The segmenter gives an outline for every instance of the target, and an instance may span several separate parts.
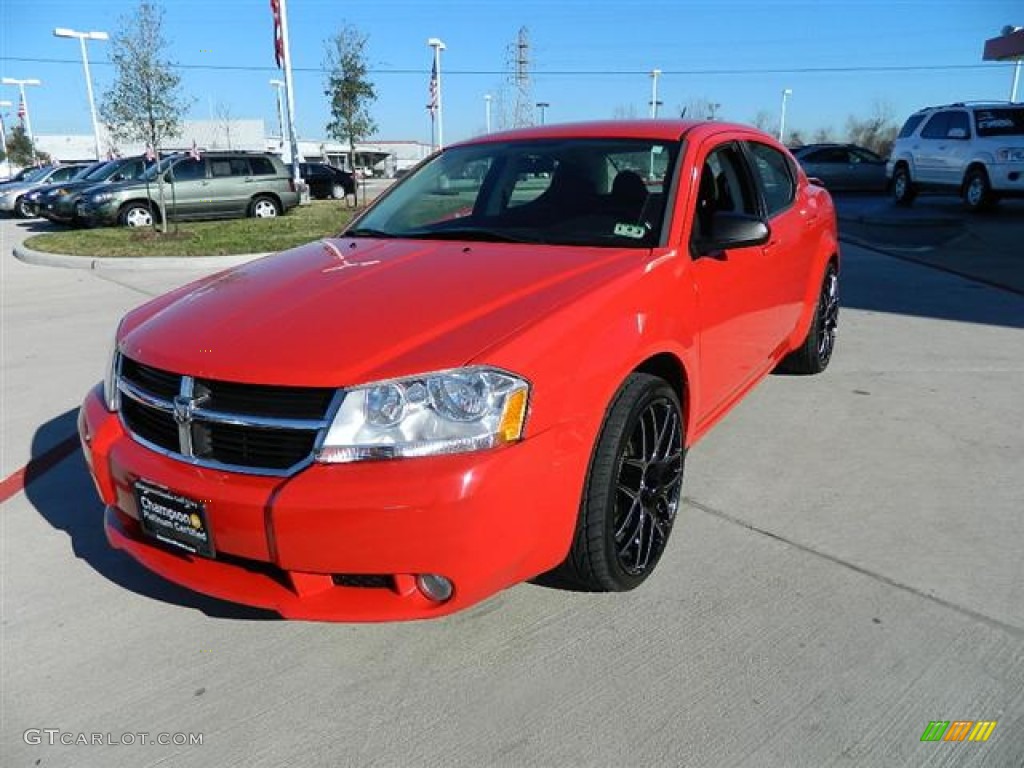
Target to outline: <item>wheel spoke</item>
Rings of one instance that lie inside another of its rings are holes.
[[[624,536],[627,527],[636,519],[642,517],[643,507],[639,495],[631,496],[632,500],[629,509],[624,516],[621,524],[615,533],[614,537],[616,542],[620,542],[624,540],[627,542],[632,539],[634,534],[628,536]],[[632,525],[635,529],[636,524]]]

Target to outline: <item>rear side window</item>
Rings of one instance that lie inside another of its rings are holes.
[[[252,174],[257,175],[276,175],[277,172],[272,162],[267,157],[250,157],[249,160]]]
[[[979,109],[975,112],[975,123],[978,136],[1024,136],[1024,108],[1013,107],[1009,108]]]
[[[781,152],[767,145],[752,142],[748,144],[755,174],[759,179],[768,215],[771,216],[789,206],[795,198],[795,185],[789,164]]]
[[[908,118],[901,129],[898,135],[898,138],[906,138],[913,134],[924,118],[924,114],[915,114]]]

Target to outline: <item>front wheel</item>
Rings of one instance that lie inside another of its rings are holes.
[[[834,264],[830,264],[827,270],[822,284],[809,331],[803,343],[780,362],[777,371],[781,373],[799,375],[811,375],[823,372],[827,367],[834,351],[838,326],[839,308],[839,294],[838,273]]]
[[[893,199],[896,204],[902,206],[909,206],[917,195],[910,177],[909,169],[904,165],[900,165],[895,169],[892,183]]]
[[[23,195],[17,199],[15,205],[15,212],[18,217],[23,218],[31,218],[33,215],[33,210]]]
[[[972,168],[965,177],[963,198],[966,206],[972,213],[987,210],[995,205],[995,200],[987,174],[982,168]]]
[[[635,373],[630,376],[618,392],[607,414],[595,447],[586,481],[573,542],[568,557],[555,573],[556,579],[590,591],[627,591],[639,586],[653,571],[665,549],[678,509],[684,469],[684,428],[679,397],[664,380],[647,374]]]
[[[254,199],[250,206],[250,216],[257,218],[273,218],[278,216],[281,212],[278,204],[273,198],[262,196]]]

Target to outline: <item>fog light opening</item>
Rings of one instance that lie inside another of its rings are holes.
[[[453,590],[453,585],[451,581],[444,576],[433,574],[422,574],[417,576],[416,580],[417,586],[424,595],[431,600],[440,603],[447,601],[452,596]]]

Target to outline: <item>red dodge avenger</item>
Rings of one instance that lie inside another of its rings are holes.
[[[771,371],[818,374],[831,360],[837,327],[839,253],[833,203],[777,141],[752,128],[721,123],[649,120],[546,126],[484,136],[445,149],[424,162],[338,235],[194,282],[129,312],[118,329],[105,381],[89,393],[79,415],[79,434],[105,510],[107,539],[147,568],[196,592],[276,611],[288,618],[355,621],[427,618],[451,613],[538,574],[578,589],[621,592],[641,585],[664,555],[680,502],[685,452]]]

